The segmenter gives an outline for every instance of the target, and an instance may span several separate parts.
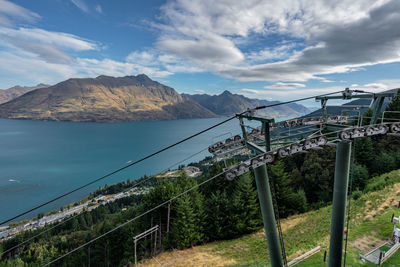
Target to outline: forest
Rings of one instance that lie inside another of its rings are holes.
[[[181,249],[216,240],[230,239],[256,231],[262,227],[262,221],[254,178],[251,172],[229,181],[220,176],[159,208],[129,223],[108,235],[71,254],[58,262],[58,266],[122,266],[134,261],[134,246],[133,237],[154,226],[159,225],[157,239],[153,235],[139,241],[137,250],[139,260],[169,249]],[[40,266],[129,220],[141,214],[221,172],[224,166],[222,163],[215,163],[210,168],[202,168],[204,174],[195,180],[184,175],[178,178],[171,179],[141,178],[148,180],[139,186],[151,186],[150,192],[144,195],[127,197],[98,207],[90,212],[86,211],[72,219],[67,218],[65,223],[51,230],[14,250],[2,256],[0,266]],[[298,154],[279,160],[274,164],[268,166],[270,182],[274,189],[273,197],[276,201],[280,218],[322,207],[331,204],[332,197],[335,157],[335,146],[327,146],[322,150],[310,151],[304,154]],[[375,136],[356,140],[353,145],[351,176],[351,193],[353,198],[357,198],[363,193],[379,189],[386,184],[385,178],[370,180],[379,175],[400,168],[400,139],[389,136]],[[50,229],[51,225],[41,229],[25,232],[0,244],[0,253],[36,235],[40,232]],[[104,187],[91,195],[119,192],[141,181],[137,180]],[[400,111],[400,100],[396,97],[386,109]],[[232,164],[238,159],[234,159],[228,164]]]

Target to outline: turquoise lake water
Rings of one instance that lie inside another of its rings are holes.
[[[140,122],[106,123],[87,123],[16,120],[0,119],[0,221],[5,220],[33,207],[126,165],[204,129],[222,121],[227,118],[209,118],[184,120]],[[18,219],[32,218],[40,212],[47,212],[81,199],[100,186],[139,178],[145,174],[149,175],[156,174],[171,167],[176,168],[178,164],[187,164],[191,162],[198,161],[210,155],[207,150],[184,162],[179,162],[206,148],[211,144],[237,134],[241,132],[238,119],[234,119],[205,133],[103,180]],[[251,126],[258,126],[257,122],[252,121]]]
[[[90,123],[56,122],[0,119],[0,220],[2,221],[43,202],[95,179],[111,171],[126,165],[130,161],[134,161],[219,122],[226,118],[201,119],[166,121],[112,123]],[[240,132],[239,122],[235,119],[227,123],[201,135],[93,185],[62,199],[24,217],[32,218],[39,212],[46,212],[72,202],[79,200],[100,186],[130,179],[136,179],[144,175],[155,174],[207,147],[212,143]],[[204,152],[187,161],[186,164],[203,158],[210,155],[208,151]]]

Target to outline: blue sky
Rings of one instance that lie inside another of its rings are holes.
[[[284,100],[338,90],[349,87],[376,92],[400,86],[400,1],[392,0],[289,1],[279,0],[258,1],[210,0],[133,1],[121,0],[20,0],[16,1],[0,0],[0,88],[4,89],[17,85],[31,86],[40,83],[54,84],[72,77],[95,77],[99,75],[123,76],[144,73],[154,79],[172,87],[181,93],[201,93],[218,94],[225,90],[255,98]]]

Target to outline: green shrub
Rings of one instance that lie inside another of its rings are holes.
[[[354,191],[352,193],[352,198],[355,200],[359,199],[362,195],[362,192],[358,190]]]

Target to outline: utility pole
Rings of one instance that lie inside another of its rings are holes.
[[[338,143],[336,154],[334,182],[333,200],[331,224],[329,255],[329,267],[340,267],[342,262],[343,242],[347,198],[349,179],[351,148],[351,142],[347,141],[342,141]]]
[[[281,250],[277,231],[273,205],[271,192],[269,182],[267,171],[266,164],[261,165],[261,166],[254,169],[255,177],[258,193],[259,200],[262,214],[264,226],[266,234],[271,262],[272,267],[281,267],[283,266]]]

